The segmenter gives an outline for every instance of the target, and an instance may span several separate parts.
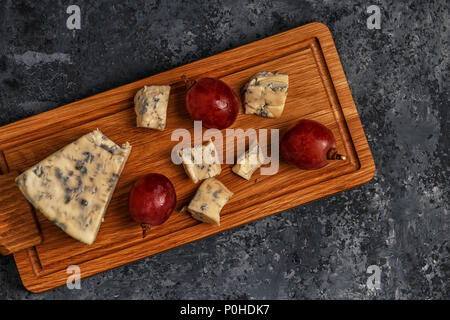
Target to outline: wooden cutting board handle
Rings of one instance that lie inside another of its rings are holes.
[[[17,172],[11,172],[0,176],[0,254],[7,255],[42,243],[42,236],[35,219],[31,206],[21,193],[14,180],[20,174]]]

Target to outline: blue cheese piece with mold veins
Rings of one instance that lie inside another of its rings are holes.
[[[134,98],[135,112],[137,117],[136,122],[137,127],[144,127],[162,131],[166,128],[167,109],[170,91],[170,86],[162,85],[152,85],[150,86],[145,86],[137,92]]]
[[[265,117],[272,118],[278,118],[281,116],[284,109],[286,98],[287,98],[289,82],[287,74],[264,72],[259,72],[252,77],[244,87],[244,105],[246,114],[254,114]]]
[[[232,171],[236,174],[242,177],[247,180],[250,180],[252,175],[257,169],[261,167],[262,162],[264,159],[263,155],[258,144],[255,144],[248,149],[245,153],[238,157],[237,162],[232,168]]]
[[[208,178],[201,184],[186,210],[192,215],[192,217],[200,221],[220,226],[220,213],[222,209],[232,196],[234,194],[229,190],[218,180],[214,178]]]
[[[221,174],[221,166],[219,156],[214,144],[210,139],[205,145],[197,145],[192,148],[191,147],[185,148],[179,151],[179,155],[182,161],[183,166],[187,174],[195,184],[196,183],[201,180],[203,180]]]
[[[94,242],[120,175],[131,151],[131,147],[128,142],[121,146],[116,144],[105,136],[98,129],[85,135],[51,155],[23,173],[16,178],[16,184],[29,202],[47,218],[57,225],[72,237],[86,244],[90,244]]]

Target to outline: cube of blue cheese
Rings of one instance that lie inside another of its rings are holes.
[[[23,173],[16,178],[16,184],[29,202],[47,218],[61,228],[70,236],[86,244],[92,244],[96,237],[120,175],[131,151],[131,147],[129,143],[119,146],[102,134],[98,129],[85,135],[51,155]]]
[[[252,77],[244,87],[244,105],[246,114],[254,114],[265,117],[273,118],[277,118],[281,116],[284,109],[286,99],[288,92],[288,87],[289,83],[287,74],[264,72],[259,72]]]
[[[170,86],[158,85],[153,85],[151,86],[145,86],[137,92],[134,98],[135,112],[137,117],[136,121],[137,127],[144,127],[159,130],[161,131],[165,129],[166,125],[168,100],[170,92]]]
[[[208,178],[201,184],[192,200],[191,201],[188,206],[187,211],[191,213],[192,217],[200,221],[220,226],[220,213],[222,209],[231,197],[234,194],[229,190],[218,180],[214,178]]]
[[[207,144],[203,145],[197,145],[192,148],[190,147],[180,150],[179,155],[182,161],[183,166],[187,174],[191,179],[195,183],[199,182],[198,181],[213,177],[221,173],[221,166],[219,156],[214,144],[210,139]]]
[[[248,150],[239,157],[238,156],[237,162],[232,168],[233,172],[247,180],[250,180],[252,175],[257,169],[261,167],[263,156],[261,152],[258,144],[254,144],[256,145],[251,146]]]

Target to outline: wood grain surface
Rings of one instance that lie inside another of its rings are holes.
[[[95,243],[89,246],[72,239],[37,211],[36,216],[43,240],[41,244],[16,252],[14,257],[24,285],[31,292],[41,292],[65,284],[68,276],[65,269],[70,265],[79,265],[82,277],[86,277],[181,245],[356,186],[367,182],[374,176],[375,166],[331,33],[324,24],[312,23],[184,66],[182,66],[135,82],[5,126],[0,128],[0,169],[4,173],[11,171],[23,171],[82,135],[97,128],[119,145],[129,140],[133,148],[118,184]],[[300,170],[281,160],[278,174],[264,177],[257,171],[248,182],[231,172],[230,165],[222,165],[222,172],[217,178],[235,194],[222,211],[220,227],[202,223],[177,210],[164,225],[153,227],[146,238],[142,239],[140,227],[130,219],[127,208],[128,194],[133,184],[140,176],[152,172],[164,174],[173,182],[177,195],[177,209],[190,201],[198,185],[192,183],[181,167],[171,162],[171,150],[179,141],[171,141],[171,134],[177,127],[193,131],[193,123],[185,108],[183,75],[194,80],[207,76],[221,78],[238,93],[249,78],[258,71],[278,71],[289,75],[290,88],[282,118],[271,119],[245,114],[241,108],[238,118],[231,128],[280,129],[280,137],[287,128],[301,118],[314,119],[329,127],[335,135],[338,151],[347,156],[347,161],[334,161],[322,169],[310,171]],[[136,127],[132,99],[143,85],[168,84],[172,86],[168,109],[167,128],[162,132]],[[0,211],[5,207],[0,201]],[[26,204],[26,200],[22,196],[21,201]]]
[[[23,200],[23,197],[20,191],[16,186],[14,181],[19,172],[14,171],[0,176],[0,202],[1,206],[0,215],[0,254],[7,255],[34,246],[39,245],[42,241],[42,237],[37,225],[33,210],[30,204]]]

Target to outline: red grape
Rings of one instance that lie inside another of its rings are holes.
[[[162,174],[152,173],[144,176],[137,180],[132,189],[129,196],[129,211],[132,219],[141,224],[143,231],[143,237],[145,237],[146,232],[150,227],[152,225],[159,225],[163,223],[168,219],[175,207],[176,203],[176,195],[174,187],[170,180]]]
[[[311,120],[305,119],[301,120],[287,131],[284,135],[281,142],[281,154],[286,160],[302,169],[308,170],[321,168],[328,164],[328,160],[333,160],[338,159],[345,160],[345,156],[338,154],[336,150],[336,144],[334,136],[331,130],[318,122]]]
[[[239,110],[240,103],[237,96],[231,88],[224,82],[220,80],[212,78],[202,78],[193,85],[188,91],[186,95],[186,106],[189,113],[194,120],[201,120],[204,127],[222,129],[226,128],[232,125],[236,118]]]

